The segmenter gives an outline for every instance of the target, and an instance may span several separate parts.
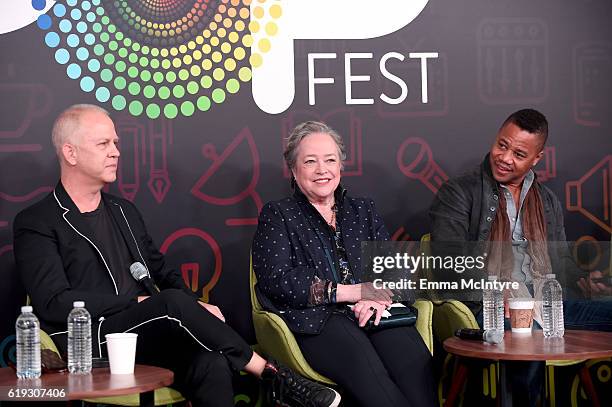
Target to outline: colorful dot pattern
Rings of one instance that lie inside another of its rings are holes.
[[[283,11],[281,2],[277,0],[256,0],[251,7],[251,20],[249,24],[249,28],[251,35],[251,55],[249,59],[250,64],[254,69],[262,66],[265,54],[271,50],[273,37],[279,35],[279,29],[278,20],[282,17]]]
[[[127,111],[135,116],[145,115],[153,120],[161,116],[172,119],[179,115],[190,116],[199,111],[209,111],[214,104],[223,103],[230,95],[238,92],[244,83],[251,80],[251,68],[261,66],[265,54],[271,47],[270,37],[277,35],[279,29],[273,21],[283,15],[278,1],[264,0],[86,0],[65,0],[58,2],[37,20],[38,27],[45,32],[44,43],[53,50],[56,63],[65,66],[67,77],[76,81],[83,92],[92,93],[99,102],[108,103],[117,111]],[[267,37],[258,39],[257,52],[252,53],[253,33],[263,29]],[[43,10],[47,0],[31,0],[32,8]],[[250,23],[252,8],[257,15]]]

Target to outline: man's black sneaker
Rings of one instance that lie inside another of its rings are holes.
[[[339,405],[341,397],[337,391],[318,383],[305,378],[286,367],[280,366],[275,362],[268,362],[262,374],[262,378],[266,386],[266,401],[272,405],[276,403],[282,406],[297,407],[335,407]]]

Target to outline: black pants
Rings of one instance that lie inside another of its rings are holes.
[[[404,327],[384,330],[374,333],[365,333],[355,321],[342,314],[333,313],[319,335],[306,335],[296,334],[297,341],[308,363],[317,371],[338,383],[352,400],[363,407],[399,406],[404,407],[433,407],[435,398],[431,355],[415,327]]]
[[[182,393],[194,406],[227,407],[233,406],[232,376],[234,372],[242,370],[252,357],[253,352],[247,343],[231,328],[199,305],[196,299],[177,289],[168,289],[128,309],[110,317],[102,322],[100,329],[101,346],[98,346],[98,332],[94,332],[93,356],[106,356],[106,349],[104,335],[108,333],[129,331],[138,334],[136,357],[137,363],[149,364],[170,369],[175,375],[173,387]]]

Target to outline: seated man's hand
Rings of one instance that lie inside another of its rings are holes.
[[[197,302],[204,308],[215,316],[222,321],[225,322],[225,318],[222,313],[220,309],[217,306],[199,301]]]
[[[582,291],[586,298],[589,298],[601,296],[612,295],[612,287],[606,285],[600,282],[596,282],[595,280],[604,277],[601,271],[596,270],[589,273],[589,279],[582,278],[578,280],[578,285]]]
[[[377,326],[387,306],[384,304],[376,301],[364,300],[359,300],[355,305],[353,309],[356,318],[358,319],[359,325],[361,327],[365,326],[366,322],[370,319],[372,315],[375,315],[374,324]]]
[[[138,303],[139,303],[149,298],[149,296],[138,296],[137,299]]]

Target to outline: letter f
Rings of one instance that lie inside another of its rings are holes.
[[[263,3],[253,1],[250,6],[251,21],[257,21],[258,30],[252,34],[251,56],[258,54],[260,63],[252,65],[252,89],[253,99],[260,109],[271,114],[283,113],[292,103],[295,93],[294,64],[294,40],[309,39],[366,39],[378,37],[392,33],[404,27],[416,18],[430,0],[379,0],[375,2],[367,0],[270,0]],[[272,36],[265,28],[270,19],[274,19],[277,29]]]

